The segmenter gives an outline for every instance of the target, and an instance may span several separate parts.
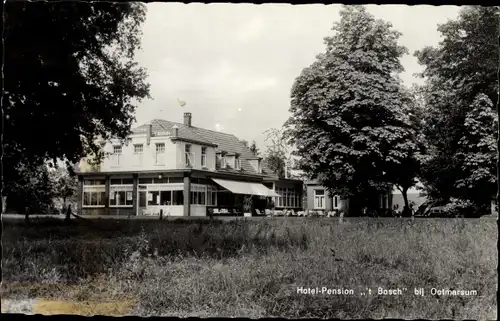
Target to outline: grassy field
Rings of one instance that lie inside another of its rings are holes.
[[[3,275],[2,298],[38,298],[49,304],[50,300],[71,302],[70,313],[94,314],[89,307],[110,303],[115,314],[187,316],[206,316],[355,318],[496,319],[497,263],[497,224],[495,220],[471,219],[417,219],[412,223],[405,219],[347,219],[341,224],[337,219],[303,218],[278,218],[274,219],[222,221],[177,221],[101,220],[74,221],[69,226],[56,219],[36,219],[28,226],[22,220],[3,221]],[[355,295],[297,294],[297,287],[312,288],[319,287],[352,289]],[[477,290],[477,295],[465,296],[431,295],[431,289]],[[377,287],[404,290],[400,296],[377,295]],[[425,288],[425,296],[415,296],[414,288]],[[85,302],[85,309],[74,308],[78,302]]]

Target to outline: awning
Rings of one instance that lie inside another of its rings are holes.
[[[262,184],[258,183],[254,183],[237,181],[221,179],[211,179],[216,183],[235,194],[255,195],[259,196],[274,197],[279,196],[279,195]]]

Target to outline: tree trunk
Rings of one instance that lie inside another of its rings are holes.
[[[68,222],[70,221],[71,215],[71,205],[68,205],[68,207],[66,213],[65,221]]]
[[[404,208],[403,211],[404,215],[402,216],[410,216],[411,210],[409,204],[407,193],[407,192],[409,188],[407,187],[403,187],[402,190],[401,190],[405,206],[404,204]]]
[[[62,205],[63,210],[63,212],[66,207],[66,197],[63,197],[63,207]]]
[[[403,188],[402,190],[402,194],[405,206],[408,208],[409,208],[409,203],[407,194],[408,188]]]

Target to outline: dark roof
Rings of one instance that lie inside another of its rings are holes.
[[[146,132],[151,124],[153,133],[170,132],[175,125],[178,127],[178,138],[186,140],[193,142],[197,142],[202,144],[217,145],[205,137],[197,135],[191,128],[181,123],[177,123],[169,121],[163,120],[155,119],[150,122],[146,124],[140,126],[134,129],[133,132]]]
[[[249,148],[234,135],[206,129],[193,126],[188,126],[184,124],[160,119],[155,119],[148,123],[140,126],[134,129],[133,132],[143,132],[148,130],[148,126],[152,124],[153,133],[170,131],[175,124],[178,128],[178,139],[197,142],[210,145],[217,146],[216,151],[222,151],[231,154],[238,154],[241,160],[241,164],[242,172],[256,174],[256,172],[249,160],[258,159]],[[267,168],[264,163],[262,166],[262,175],[266,176],[277,177],[274,173]],[[241,172],[230,168],[225,169],[218,169],[218,171],[225,172]]]

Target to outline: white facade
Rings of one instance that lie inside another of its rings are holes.
[[[80,163],[80,171],[85,172],[95,171],[106,172],[135,171],[163,170],[192,168],[193,169],[215,171],[216,167],[216,158],[215,147],[209,146],[177,140],[172,141],[172,136],[156,136],[150,137],[150,143],[147,142],[148,138],[146,133],[137,133],[131,135],[128,143],[122,144],[116,139],[106,142],[103,148],[107,155],[103,160],[99,167],[92,167],[87,163],[87,159],[83,159]]]

